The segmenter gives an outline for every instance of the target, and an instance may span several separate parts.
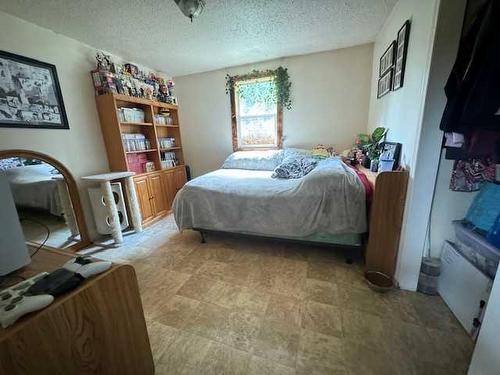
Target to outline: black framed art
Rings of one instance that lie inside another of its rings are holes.
[[[381,143],[381,149],[380,151],[382,155],[384,152],[388,160],[394,160],[393,169],[394,170],[396,170],[399,166],[400,160],[401,148],[402,144],[401,143],[391,142],[386,142],[388,141]]]
[[[393,66],[394,65],[395,49],[396,44],[395,41],[392,41],[388,48],[385,51],[382,55],[380,59],[379,66],[379,77],[383,77]]]
[[[377,99],[382,97],[391,91],[392,79],[393,73],[393,69],[390,69],[385,75],[378,79]]]
[[[397,36],[396,47],[396,53],[393,83],[393,86],[392,90],[395,91],[403,86],[405,69],[407,54],[409,37],[410,29],[410,20],[407,20],[403,25],[398,32]]]
[[[0,127],[31,128],[69,129],[67,118],[56,69],[54,65],[0,50]]]

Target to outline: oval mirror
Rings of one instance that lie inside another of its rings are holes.
[[[32,151],[22,150],[5,150],[0,152],[0,173],[4,174],[9,185],[19,218],[25,239],[29,247],[36,252],[38,248],[59,249],[75,251],[87,246],[91,243],[89,239],[77,188],[74,178],[64,165],[47,155]]]

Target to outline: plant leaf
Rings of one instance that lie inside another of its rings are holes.
[[[373,141],[373,142],[377,143],[381,141],[385,136],[386,135],[387,129],[383,127],[377,127],[373,132],[371,137]]]

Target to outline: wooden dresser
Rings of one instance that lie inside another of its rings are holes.
[[[134,183],[141,212],[143,224],[147,224],[152,221],[165,215],[170,212],[174,198],[178,190],[182,188],[186,181],[186,172],[184,167],[178,167],[162,171],[138,175],[134,177]]]
[[[44,309],[25,316],[8,329],[0,329],[0,374],[45,374],[49,375],[88,374],[154,374],[154,365],[134,268],[129,265],[115,265],[110,270],[87,281],[75,290],[57,298],[51,305]],[[40,250],[34,257],[32,263],[17,274],[26,278],[43,271],[50,271],[58,268],[72,256],[47,250]]]
[[[368,242],[365,256],[366,270],[382,272],[387,275],[393,277],[396,265],[405,204],[407,187],[409,174],[408,171],[391,171],[376,173],[369,170],[361,166],[356,167],[365,174],[374,188],[373,197],[369,217],[369,231]]]
[[[114,172],[132,171],[136,173],[134,181],[142,217],[142,224],[146,225],[164,216],[170,212],[173,200],[177,192],[186,182],[186,177],[178,111],[178,106],[146,99],[116,94],[105,94],[96,97],[96,103],[98,111],[110,169]],[[122,139],[123,135],[143,135],[151,147],[143,150],[132,151],[125,148]],[[123,122],[117,112],[122,108],[138,108],[144,112],[144,122]],[[165,153],[174,153],[179,164],[173,167],[163,168],[162,163]],[[155,170],[151,172],[137,171],[137,165],[140,159],[150,161],[154,166]],[[156,119],[163,111],[168,111],[172,120],[172,124],[159,124]],[[167,148],[162,148],[161,138],[175,138],[175,146]]]

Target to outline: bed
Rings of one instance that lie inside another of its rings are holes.
[[[47,211],[53,215],[58,216],[62,216],[62,207],[57,187],[57,183],[53,178],[57,172],[53,166],[43,163],[41,164],[22,166],[11,168],[4,171],[8,181],[16,206],[23,208],[37,209]]]
[[[201,231],[219,231],[303,241],[349,246],[362,246],[362,236],[367,230],[366,205],[366,193],[365,186],[355,170],[345,164],[338,158],[333,157],[320,160],[312,171],[302,178],[292,179],[272,178],[273,170],[286,156],[286,150],[266,155],[261,152],[240,158],[245,160],[234,163],[225,162],[222,168],[191,180],[178,192],[173,204],[174,217],[180,230],[191,229]]]

